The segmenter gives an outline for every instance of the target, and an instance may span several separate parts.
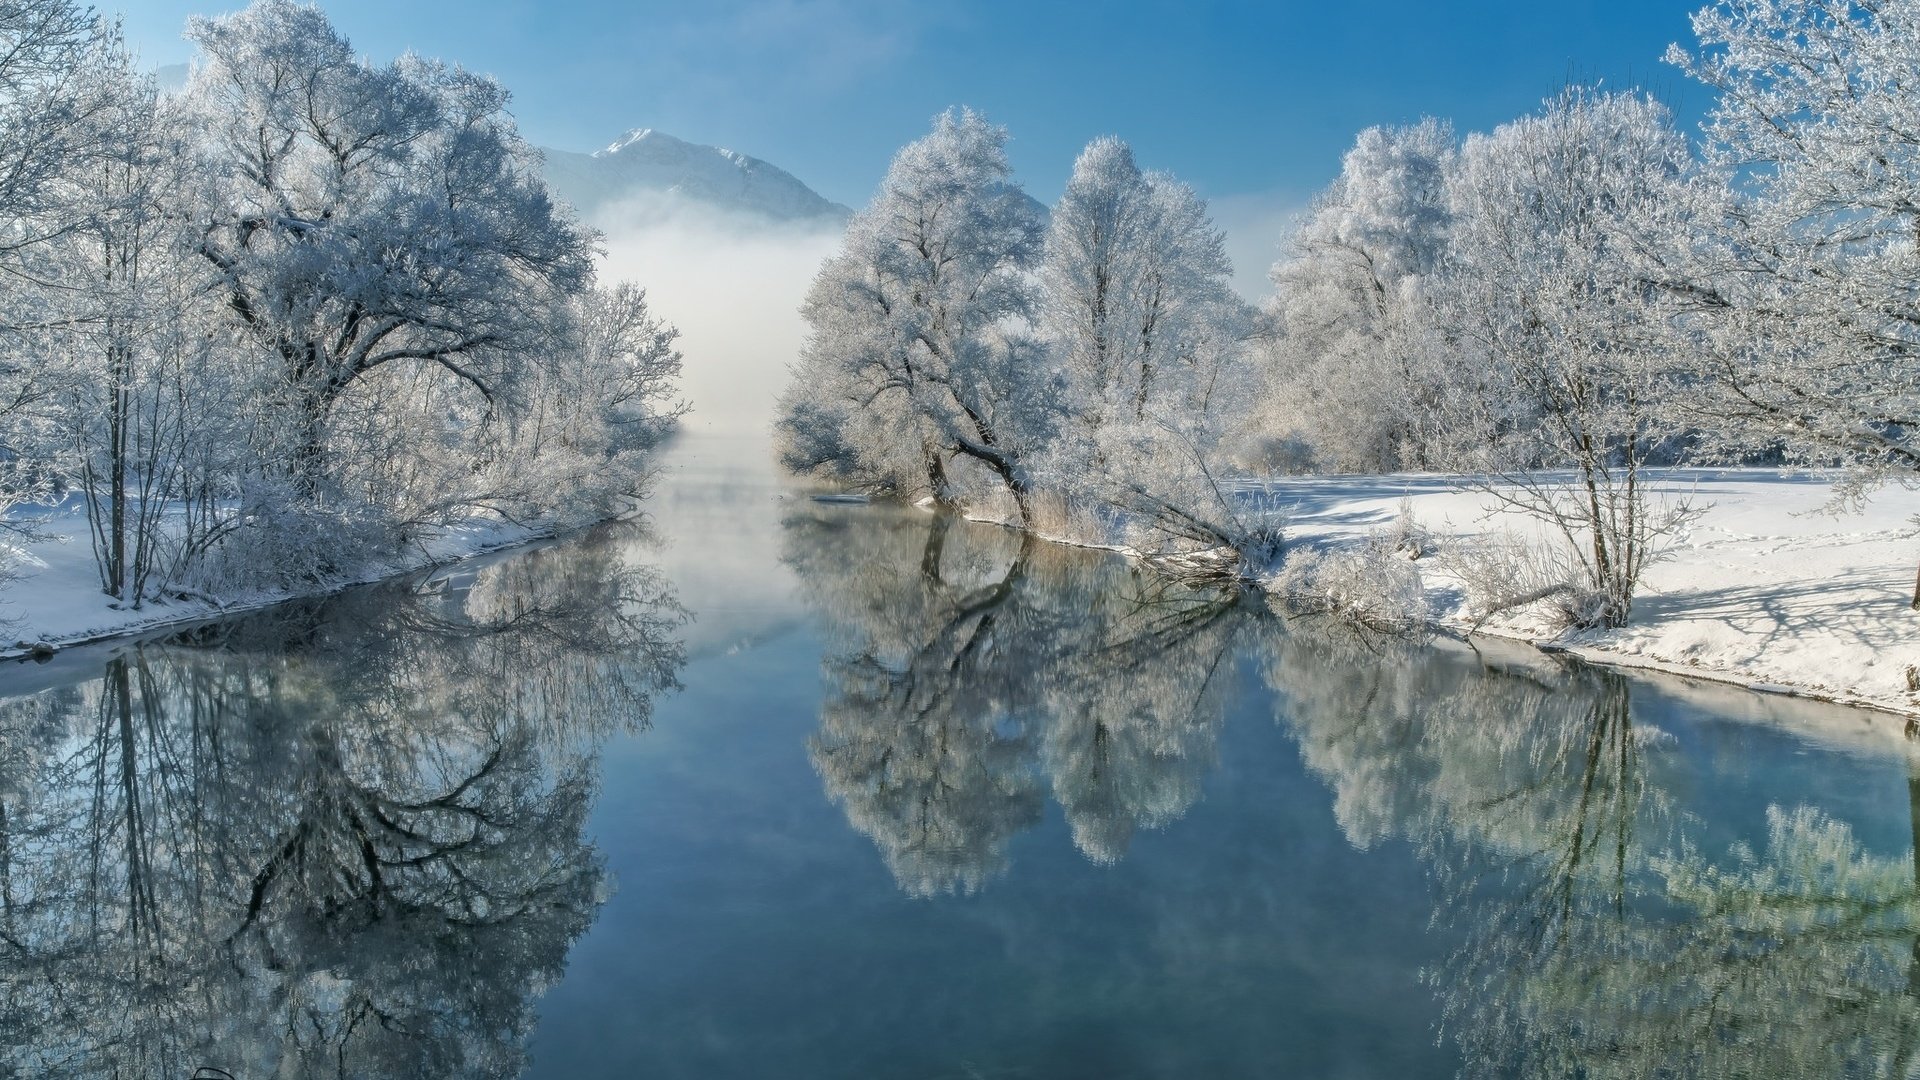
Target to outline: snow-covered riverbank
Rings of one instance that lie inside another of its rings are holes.
[[[1909,608],[1920,537],[1913,520],[1920,495],[1887,491],[1859,514],[1823,514],[1832,487],[1824,478],[1762,470],[1689,470],[1663,474],[1656,484],[1668,496],[1690,498],[1707,508],[1665,560],[1649,571],[1627,629],[1558,633],[1544,615],[1523,610],[1489,620],[1480,632],[1568,650],[1600,662],[1651,668],[1920,715],[1920,694],[1909,688],[1907,670],[1920,664],[1920,614]],[[1396,521],[1405,501],[1419,524],[1437,535],[1441,552],[1416,563],[1426,588],[1428,620],[1458,631],[1472,624],[1466,594],[1446,555],[1446,545],[1505,530],[1525,531],[1532,525],[1440,475],[1280,478],[1259,485],[1288,516],[1288,547],[1293,552],[1357,544]],[[80,511],[59,512],[46,523],[57,538],[28,546],[18,580],[0,592],[0,618],[7,619],[0,655],[21,655],[40,645],[59,647],[267,606],[295,594],[262,592],[224,596],[219,603],[179,600],[121,609],[100,593]],[[536,531],[491,521],[446,530],[431,545],[311,591],[322,592],[538,539]]]
[[[481,518],[442,530],[432,540],[412,547],[401,555],[361,567],[357,572],[316,583],[311,589],[238,591],[204,599],[149,600],[137,609],[119,604],[102,592],[89,541],[84,511],[77,501],[54,508],[26,509],[40,519],[44,539],[23,546],[13,567],[18,579],[0,588],[0,659],[8,658],[247,611],[303,596],[322,594],[538,540],[549,532]]]
[[[1824,514],[1832,486],[1826,478],[1765,470],[1679,470],[1662,474],[1656,486],[1668,498],[1686,497],[1707,509],[1675,543],[1670,558],[1648,570],[1628,628],[1560,634],[1540,614],[1519,611],[1489,620],[1481,631],[1563,648],[1602,662],[1662,669],[1920,715],[1920,694],[1909,688],[1907,669],[1920,663],[1920,613],[1910,609],[1920,537],[1914,522],[1920,494],[1886,490],[1860,513]],[[1406,499],[1418,523],[1439,536],[1443,555],[1419,561],[1431,619],[1454,630],[1472,624],[1464,588],[1443,554],[1447,540],[1535,528],[1528,520],[1494,508],[1487,495],[1461,490],[1450,477],[1419,475],[1281,478],[1263,485],[1287,512],[1290,549],[1361,543],[1371,531],[1392,526]]]

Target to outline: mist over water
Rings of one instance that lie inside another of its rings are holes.
[[[778,395],[806,334],[799,309],[818,266],[840,243],[840,227],[833,222],[785,223],[723,212],[663,194],[626,202],[602,214],[606,251],[600,262],[603,281],[630,280],[645,286],[653,312],[681,330],[682,396],[693,406],[663,458],[647,511],[662,536],[658,559],[698,616],[685,634],[693,653],[739,650],[803,616],[791,575],[779,557],[779,522],[793,500],[772,458],[770,434]]]
[[[601,268],[603,280],[627,279],[645,285],[653,310],[682,331],[679,346],[685,357],[681,388],[694,409],[682,424],[686,433],[699,436],[749,436],[758,441],[763,462],[775,401],[806,332],[799,309],[816,270],[841,241],[840,227],[834,223],[779,223],[656,198],[626,202],[604,214],[606,236]]]

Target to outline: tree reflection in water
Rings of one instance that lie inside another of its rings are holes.
[[[1815,808],[1776,806],[1751,850],[1727,840],[1723,809],[1700,798],[1712,770],[1646,722],[1635,690],[1618,675],[1542,660],[1504,666],[1276,619],[1235,596],[1169,585],[1119,560],[937,518],[819,510],[786,521],[786,557],[828,630],[823,711],[808,751],[826,789],[911,895],[977,891],[1006,867],[1010,842],[1055,801],[1087,859],[1118,862],[1139,830],[1165,827],[1190,811],[1216,761],[1224,717],[1253,670],[1263,673],[1303,761],[1329,788],[1338,827],[1361,850],[1404,841],[1430,871],[1435,927],[1450,951],[1427,975],[1470,1076],[1910,1076],[1920,1069],[1920,855],[1870,852],[1849,825]],[[584,834],[602,739],[648,722],[652,701],[677,685],[680,612],[657,577],[630,564],[623,538],[611,535],[457,573],[428,588],[361,592],[121,651],[88,682],[0,703],[0,1073],[61,1076],[318,1075],[513,1075],[523,1068],[532,1008],[607,893],[604,868]],[[1221,903],[1293,887],[1282,869],[1217,883]],[[1900,822],[1920,836],[1920,772]]]
[[[1063,809],[1077,845],[1090,859],[1107,864],[1123,856],[1135,829],[1160,827],[1180,817],[1200,795],[1201,778],[1210,766],[1241,636],[1256,619],[1232,594],[1173,587],[1117,560],[1041,543],[1016,532],[931,517],[860,515],[808,511],[785,521],[786,559],[828,627],[824,704],[810,755],[826,787],[856,828],[874,840],[901,888],[913,895],[974,891],[1005,868],[1008,840],[1040,820],[1045,785]]]
[[[1669,737],[1635,723],[1629,682],[1619,675],[1578,666],[1499,670],[1427,658],[1380,666],[1366,675],[1294,637],[1269,669],[1311,765],[1332,785],[1343,826],[1357,845],[1396,835],[1414,843],[1437,885],[1436,924],[1460,943],[1431,979],[1472,1076],[1709,1077],[1913,1076],[1920,1065],[1920,854],[1882,858],[1866,851],[1848,826],[1811,807],[1771,807],[1762,850],[1735,843],[1708,851],[1709,823],[1678,806],[1696,777]],[[1920,772],[1905,809],[1920,842]]]
[[[1713,805],[1697,806],[1702,763],[1638,717],[1632,684],[1617,674],[1542,658],[1496,665],[1455,651],[1353,637],[1311,620],[1284,624],[1229,596],[1170,587],[1117,560],[1025,541],[1015,533],[929,518],[810,511],[786,521],[787,559],[828,628],[824,705],[811,756],[828,792],[878,848],[901,888],[912,895],[975,891],[1005,868],[1010,838],[1037,823],[1049,791],[1086,857],[1107,864],[1123,857],[1134,832],[1178,820],[1200,797],[1242,656],[1259,664],[1309,768],[1329,786],[1339,827],[1358,849],[1404,840],[1430,870],[1436,931],[1452,943],[1446,961],[1427,973],[1468,1076],[1913,1076],[1920,1067],[1920,855],[1872,855],[1846,825],[1810,807],[1773,807],[1763,848],[1732,845]],[[1920,840],[1920,772],[1914,773],[1909,813]]]
[[[96,683],[6,702],[0,765],[0,1055],[9,1075],[185,1077],[204,1067],[236,1075],[518,1075],[536,995],[562,972],[569,945],[587,928],[607,890],[600,859],[582,832],[596,790],[595,753],[606,735],[647,725],[654,697],[677,687],[680,611],[660,577],[630,562],[630,527],[455,574],[429,587],[359,591],[132,648],[110,660]]]

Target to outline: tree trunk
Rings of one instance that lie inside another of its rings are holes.
[[[303,503],[312,507],[320,502],[325,460],[325,419],[328,408],[328,402],[319,395],[303,395],[300,443],[294,448],[290,464],[294,486]]]
[[[1023,528],[1030,526],[1032,520],[1029,499],[1029,485],[1014,460],[1001,450],[991,427],[981,414],[955,398],[970,421],[979,440],[979,446],[970,446],[962,439],[955,448],[956,452],[965,453],[986,465],[1002,478],[1004,484],[1017,503]]]
[[[108,572],[113,596],[123,602],[130,600],[126,536],[126,496],[129,416],[130,411],[131,348],[115,343],[109,347],[111,380],[109,414],[109,507]]]
[[[1914,596],[1911,603],[1911,608],[1920,612],[1920,572],[1917,572]]]
[[[1026,483],[1010,477],[1005,481],[1015,500],[1020,514],[1023,528],[1030,528],[1032,524],[1032,515],[1030,501],[1030,495]]]
[[[333,406],[344,391],[349,381],[336,374],[327,374],[317,346],[308,342],[304,347],[293,349],[288,358],[298,358],[292,370],[296,386],[301,426],[299,445],[294,449],[291,464],[294,485],[303,502],[310,506],[320,503],[325,470],[326,425]]]
[[[986,461],[1001,478],[1005,487],[1016,503],[1023,529],[1030,529],[1032,522],[1032,517],[1030,501],[1030,487],[1024,477],[1012,463],[1003,459]]]
[[[946,474],[941,450],[930,444],[923,444],[923,451],[925,458],[930,494],[938,508],[949,511],[957,508]]]

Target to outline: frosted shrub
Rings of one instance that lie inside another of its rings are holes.
[[[1388,534],[1375,534],[1359,547],[1301,550],[1289,556],[1275,582],[1275,591],[1291,611],[1325,614],[1364,629],[1400,634],[1415,632],[1427,622],[1427,607],[1424,584],[1417,567],[1394,547]]]
[[[216,595],[256,590],[291,591],[337,582],[361,570],[369,559],[395,551],[402,537],[380,510],[369,505],[319,506],[283,497],[258,499],[251,511],[230,517],[217,537],[166,582],[175,593]]]
[[[1042,488],[1032,497],[1030,528],[1040,535],[1048,538],[1082,544],[1107,546],[1120,543],[1121,531],[1113,514],[1097,501],[1051,488]]]
[[[1269,475],[1297,475],[1315,472],[1315,461],[1312,445],[1296,434],[1276,435],[1257,431],[1235,445],[1232,459],[1237,466],[1252,472]]]
[[[1285,533],[1287,522],[1284,513],[1276,509],[1243,512],[1236,517],[1238,538],[1236,548],[1241,555],[1243,576],[1250,578],[1259,577],[1281,562],[1285,549]]]
[[[1403,498],[1399,503],[1397,516],[1379,539],[1393,551],[1411,560],[1417,560],[1434,554],[1437,549],[1436,541],[1430,530],[1420,523],[1415,516],[1410,498]]]
[[[1587,629],[1611,624],[1609,599],[1604,592],[1589,585],[1582,565],[1549,543],[1531,543],[1509,532],[1450,549],[1447,562],[1464,586],[1475,631],[1496,615],[1536,605],[1556,630]]]

